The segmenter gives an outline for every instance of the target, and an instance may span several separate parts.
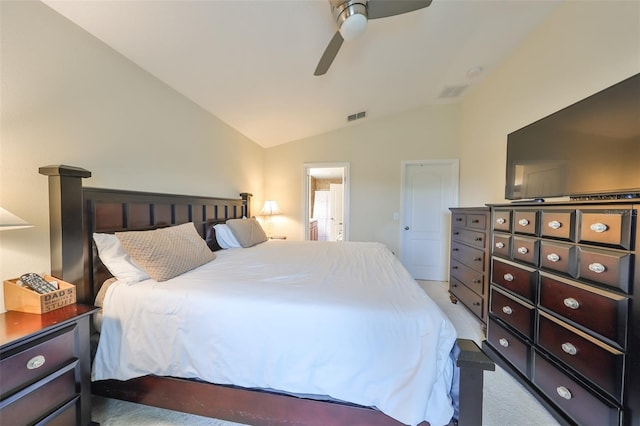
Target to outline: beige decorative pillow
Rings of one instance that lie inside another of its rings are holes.
[[[157,281],[165,281],[213,260],[216,256],[208,247],[206,243],[199,235],[192,222],[180,225],[148,231],[115,232],[117,237],[126,251],[136,263],[142,267],[150,277]]]
[[[248,219],[233,219],[227,220],[226,224],[243,248],[247,248],[266,241],[268,239],[263,229],[255,218]]]

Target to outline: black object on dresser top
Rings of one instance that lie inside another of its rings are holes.
[[[35,314],[11,311],[0,314],[0,424],[7,425],[32,424],[63,425],[91,425],[90,356],[90,317],[97,309],[93,307],[79,304],[74,304],[42,314]]]

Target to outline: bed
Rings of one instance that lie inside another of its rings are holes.
[[[237,356],[239,364],[229,366],[230,374],[221,368],[209,376],[197,361],[187,367],[192,374],[172,369],[144,370],[139,363],[120,370],[109,367],[108,356],[98,349],[94,367],[93,393],[105,396],[248,424],[367,425],[429,424],[424,419],[434,419],[434,424],[446,424],[454,408],[440,390],[452,385],[451,374],[460,372],[459,424],[480,424],[482,407],[482,372],[494,367],[472,342],[459,340],[455,346],[449,323],[436,313],[420,316],[420,312],[438,310],[423,293],[414,293],[418,285],[393,290],[366,286],[383,274],[408,275],[386,248],[377,243],[329,243],[347,251],[331,257],[332,250],[317,242],[268,241],[245,248],[218,251],[216,259],[174,279],[192,278],[191,283],[180,283],[184,299],[168,309],[182,319],[192,311],[205,309],[196,298],[204,276],[222,276],[222,270],[232,273],[226,280],[235,283],[236,294],[218,293],[214,329],[233,335],[227,339],[218,333],[215,340]],[[237,199],[156,194],[82,187],[82,180],[91,173],[81,168],[66,166],[45,166],[39,171],[49,177],[52,256],[52,274],[76,285],[79,302],[92,304],[102,285],[111,275],[100,260],[93,239],[94,233],[134,233],[171,226],[175,230],[188,223],[204,240],[212,226],[250,216],[250,194],[244,193]],[[372,274],[362,276],[365,271],[342,273],[326,278],[335,290],[327,295],[316,286],[312,291],[312,299],[292,294],[290,288],[313,287],[307,280],[305,285],[282,286],[281,280],[308,273],[313,263],[304,264],[304,256],[294,261],[294,256],[312,249],[326,250],[325,263],[315,260],[324,271],[351,255],[371,261],[366,268]],[[365,346],[374,341],[364,328],[358,343],[352,340],[359,332],[348,329],[347,324],[357,323],[361,318],[379,334],[388,323],[386,338],[410,340],[411,335],[427,336],[410,357],[404,359],[390,348]],[[141,285],[129,286],[116,283],[107,292],[105,302],[111,299],[111,313],[125,310],[127,302],[152,293],[144,287],[158,288],[172,284],[172,278],[165,282],[142,281]],[[436,323],[436,330],[403,335],[406,326],[393,323],[387,306],[397,307],[396,295],[406,293],[412,307],[400,316],[415,316],[407,323],[414,327],[426,327],[425,322]],[[187,333],[198,337],[195,341],[183,343],[190,349],[173,359],[163,357],[160,365],[173,365],[187,353],[202,352],[226,365],[228,360],[198,333]],[[236,275],[248,258],[256,258],[263,266],[265,257],[270,259],[290,259],[277,265],[281,274],[272,275],[270,288],[264,285],[271,277],[256,274],[257,268],[244,275]],[[342,358],[322,372],[321,377],[305,378],[319,362],[339,352]],[[319,352],[329,344],[321,339],[323,334],[336,337],[339,348],[353,347],[354,352],[334,349],[325,353]],[[279,370],[257,375],[253,369],[281,362]],[[368,377],[357,372],[359,362],[367,370],[379,372],[379,376]],[[295,348],[286,344],[286,337],[295,335],[302,345]],[[263,313],[262,303],[266,300],[282,305]],[[274,327],[284,333],[278,338],[263,338]],[[347,291],[339,282],[341,278],[356,284]],[[240,294],[260,294],[259,298],[249,300],[238,298]],[[343,393],[344,381],[353,382],[353,391]],[[404,372],[395,377],[393,363],[402,365]],[[135,340],[163,339],[163,335],[145,336]],[[101,327],[119,328],[107,320]],[[427,371],[425,364],[438,365],[437,369]],[[390,264],[391,268],[376,269],[378,264]],[[354,315],[354,304],[365,311]],[[309,318],[308,322],[291,320],[297,317]],[[444,346],[430,353],[426,347]],[[328,332],[317,324],[335,327]],[[414,383],[406,387],[399,385],[403,380]],[[256,380],[257,376],[270,376],[269,380]],[[135,321],[142,322],[148,315],[138,316]],[[148,313],[157,308],[156,304],[146,308]],[[286,356],[277,351],[286,345]],[[251,352],[261,353],[260,357],[245,355]],[[450,361],[449,353],[456,354],[455,361]],[[310,364],[299,363],[306,356]],[[362,359],[362,352],[367,352],[366,363]],[[336,305],[336,299],[349,302]],[[211,272],[206,267],[221,268]],[[388,299],[384,308],[381,299]]]

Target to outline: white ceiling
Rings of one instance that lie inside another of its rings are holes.
[[[563,0],[436,0],[427,8],[401,15],[369,21],[365,34],[358,39],[345,42],[326,75],[317,77],[312,74],[324,50],[336,30],[328,0],[43,0],[51,7],[135,63],[260,145],[269,147],[348,126],[347,116],[365,110],[368,120],[413,109],[426,104],[459,101],[470,88],[454,99],[442,99],[438,97],[446,87],[471,85],[479,81],[507,56]],[[468,77],[467,71],[478,65],[484,70],[475,78]]]

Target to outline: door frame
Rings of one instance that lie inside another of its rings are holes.
[[[310,203],[310,169],[315,168],[343,168],[343,240],[348,242],[350,227],[350,162],[329,162],[327,163],[304,163],[302,172],[303,174],[303,194],[302,198],[303,202],[302,215],[303,232],[302,237],[303,240],[308,240],[309,233]]]
[[[407,225],[404,224],[406,200],[405,185],[407,170],[408,166],[420,164],[429,165],[449,165],[450,167],[453,190],[451,207],[459,207],[459,159],[438,159],[436,160],[403,160],[401,163],[401,186],[400,225],[398,229],[399,235],[399,259],[404,260],[405,253],[403,253],[405,246],[405,234],[402,229]],[[447,239],[444,249],[448,251],[450,242]],[[448,255],[443,258],[448,259]],[[444,266],[448,269],[448,265]]]

